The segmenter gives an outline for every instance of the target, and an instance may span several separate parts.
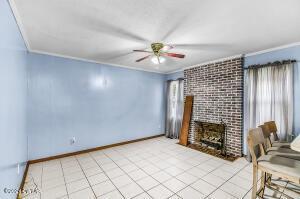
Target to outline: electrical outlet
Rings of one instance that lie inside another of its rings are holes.
[[[73,136],[70,140],[70,144],[72,145],[75,144],[76,140],[75,136],[74,138]]]
[[[161,129],[161,125],[158,125],[158,129]]]

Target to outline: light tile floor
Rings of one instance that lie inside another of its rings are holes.
[[[40,163],[30,165],[24,188],[33,188],[37,186],[40,191],[38,194],[30,194],[23,198],[51,199],[49,198],[70,199],[120,199],[128,198],[141,199],[198,199],[202,198],[223,199],[250,198],[251,194],[252,176],[252,165],[247,162],[243,157],[233,162],[229,162],[176,144],[177,140],[168,139],[163,137],[153,139],[139,142],[84,154]],[[266,190],[266,198],[284,198],[279,194],[275,194],[270,190]],[[295,186],[286,182],[280,182],[287,186]],[[300,195],[294,195],[294,198],[300,198]]]

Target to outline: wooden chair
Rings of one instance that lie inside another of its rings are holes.
[[[276,147],[286,148],[290,148],[290,143],[288,142],[279,141],[279,138],[277,133],[278,129],[277,131],[277,126],[275,122],[276,121],[269,121],[264,123],[264,125],[266,125],[266,127],[270,133],[269,138],[269,139],[271,146]],[[271,139],[271,134],[273,134],[274,140],[272,143]]]
[[[256,128],[254,129],[250,129],[247,139],[248,147],[252,157],[253,167],[253,178],[252,199],[254,199],[258,197],[263,198],[264,192],[266,186],[272,190],[276,191],[278,190],[271,186],[274,184],[266,184],[266,175],[268,174],[276,176],[288,180],[297,184],[300,184],[300,161],[288,158],[275,155],[266,155],[266,152],[264,146],[265,139],[264,138],[263,133],[261,128]],[[258,171],[261,171],[262,173],[260,189],[257,192],[257,183],[258,179],[257,177]],[[257,157],[253,149],[257,146],[259,146],[261,156]],[[292,198],[285,194],[283,193],[287,198]]]
[[[277,126],[275,122],[276,121],[269,121],[264,123],[266,125],[267,125],[272,134],[273,134],[275,142],[276,141],[280,140],[279,139],[277,132],[278,131]]]
[[[271,132],[269,129],[268,125],[264,124],[259,126],[262,130],[264,136],[265,142],[265,144],[266,154],[271,155],[276,155],[285,157],[290,158],[297,159],[295,160],[300,160],[300,153],[289,148],[286,148],[282,146],[273,146],[270,138]]]
[[[272,143],[270,138],[271,132],[269,129],[268,125],[264,124],[259,126],[262,130],[264,136],[265,142],[265,146],[266,154],[269,155],[275,155],[293,159],[298,160],[300,161],[300,153],[293,150],[289,148],[280,147],[276,147],[272,146]],[[267,183],[271,184],[271,181],[272,175],[267,173],[266,178]]]

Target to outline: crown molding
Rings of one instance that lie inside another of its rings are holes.
[[[18,14],[18,10],[14,0],[7,0],[9,4],[16,22],[18,26],[24,41],[26,47],[29,52],[53,56],[70,59],[87,62],[91,63],[102,64],[118,67],[134,70],[148,72],[162,74],[170,74],[183,71],[187,69],[194,68],[198,66],[209,64],[217,62],[221,62],[230,59],[241,57],[247,57],[257,55],[274,51],[300,45],[300,42],[297,42],[272,48],[245,54],[240,54],[232,56],[222,58],[208,61],[197,64],[190,66],[184,67],[180,69],[172,71],[167,72],[163,72],[154,70],[144,69],[122,65],[103,62],[87,59],[70,56],[53,53],[37,50],[33,50],[30,46],[27,34],[26,33],[20,15]]]
[[[184,71],[183,67],[182,69],[178,69],[174,71],[167,72],[164,74],[168,74],[167,75],[175,73]]]
[[[185,67],[180,70],[174,71],[176,72],[185,71],[183,70],[194,68],[200,66],[214,63],[221,62],[228,60],[237,58],[245,56],[242,54],[239,54],[231,56],[218,59],[212,60],[205,62],[204,62],[197,64],[191,66]]]
[[[16,5],[14,1],[15,0],[7,0],[9,5],[11,9],[16,22],[22,37],[24,41],[26,47],[29,52],[31,50],[27,35],[26,34],[23,23],[22,22],[20,15],[18,14],[18,10]]]
[[[139,71],[149,72],[153,73],[162,74],[167,74],[164,72],[157,71],[155,70],[151,70],[134,67],[127,66],[123,65],[107,63],[105,62],[101,62],[93,60],[81,58],[65,55],[58,54],[54,53],[44,52],[46,51],[34,50],[29,50],[30,53],[34,53],[39,54],[46,55],[63,58],[79,61],[87,62],[90,63],[106,65],[122,68]]]
[[[135,67],[133,67],[122,65],[115,64],[103,62],[101,62],[93,60],[81,58],[65,55],[54,53],[47,52],[39,50],[35,50],[31,48],[29,42],[28,37],[24,28],[20,15],[18,14],[18,10],[14,0],[7,0],[9,4],[16,22],[21,34],[28,52],[33,53],[41,54],[70,59],[92,63],[107,65],[133,70],[140,71],[148,72],[162,74],[166,74],[166,72],[162,72],[154,70],[143,69]]]
[[[93,60],[81,58],[65,55],[54,53],[47,52],[39,50],[35,50],[31,48],[29,42],[28,37],[26,33],[20,16],[18,13],[17,7],[14,1],[15,0],[6,0],[8,1],[15,19],[20,31],[24,41],[26,47],[28,51],[28,52],[52,56],[69,59],[86,62],[98,64],[110,65],[111,66],[129,69],[132,70],[148,72],[162,74],[170,74],[178,72],[183,71],[186,69],[195,67],[209,63],[219,62],[220,61],[232,58],[233,56],[207,62],[198,64],[191,66],[185,67],[181,69],[173,71],[166,72],[162,72],[154,70],[142,69],[140,68],[127,66],[123,65],[101,62]]]
[[[263,50],[255,52],[244,54],[240,54],[232,56],[226,57],[219,59],[213,60],[206,62],[204,62],[197,64],[191,66],[185,67],[181,69],[169,72],[168,72],[165,74],[170,74],[183,71],[187,69],[194,68],[198,66],[209,64],[217,62],[221,62],[226,60],[241,57],[247,57],[262,54],[275,51],[278,50],[285,49],[290,47],[299,46],[300,44],[300,42],[295,42],[293,43],[292,43],[276,47]]]
[[[276,47],[271,48],[263,50],[250,53],[245,54],[245,58],[246,57],[257,55],[266,53],[274,51],[288,48],[300,45],[300,42],[294,42],[296,43],[292,43],[284,45],[283,45]]]

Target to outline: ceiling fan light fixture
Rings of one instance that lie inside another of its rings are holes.
[[[165,45],[164,45],[162,49],[161,47],[161,51],[165,52],[173,48],[173,46]]]
[[[164,57],[158,56],[160,57],[154,56],[151,58],[152,63],[157,64],[155,65],[165,62],[166,59]]]
[[[151,58],[151,60],[155,65],[162,63],[166,60],[164,56],[171,57],[180,58],[184,58],[185,56],[186,55],[177,53],[169,52],[167,51],[175,47],[171,46],[172,45],[165,45],[162,43],[152,43],[151,46],[152,51],[150,50],[132,50],[135,52],[139,52],[148,53],[148,55],[146,56],[136,60],[136,62],[139,62],[144,60],[148,58]]]

